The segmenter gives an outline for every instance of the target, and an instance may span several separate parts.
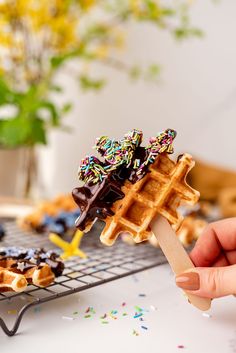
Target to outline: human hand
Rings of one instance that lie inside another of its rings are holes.
[[[181,274],[175,277],[177,286],[191,293],[202,297],[215,298],[224,296],[236,293],[236,218],[230,218],[209,224],[204,230],[190,254],[192,260],[196,267]]]

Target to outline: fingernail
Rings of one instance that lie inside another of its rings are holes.
[[[194,272],[189,272],[176,276],[176,282],[177,286],[185,290],[198,290],[200,287],[200,278],[198,273]]]

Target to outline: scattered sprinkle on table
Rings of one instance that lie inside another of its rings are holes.
[[[140,292],[139,297],[146,297],[146,294],[142,293],[141,294]]]
[[[144,330],[146,331],[150,329],[144,324],[147,320],[145,315],[151,311],[146,308],[143,308],[137,305],[136,305],[132,307],[131,306],[130,311],[121,312],[124,310],[120,311],[116,309],[111,309],[113,310],[108,311],[100,316],[96,314],[95,316],[96,312],[92,306],[88,306],[88,307],[82,311],[82,317],[88,319],[86,318],[91,318],[98,319],[100,323],[101,324],[106,325],[111,324],[111,319],[116,320],[126,316],[130,318],[136,319],[136,324],[138,319],[138,322],[140,322],[140,331],[138,331],[134,329],[132,331],[133,336],[137,336],[141,335],[141,331]],[[63,316],[62,318],[69,321],[76,320],[78,314],[80,317],[80,311],[74,311],[72,315],[72,317],[68,316]],[[121,305],[122,307],[127,306],[125,302],[124,301]],[[147,294],[141,293],[139,296],[145,297],[146,295]],[[157,309],[152,305],[149,307],[153,310]],[[181,348],[181,345],[177,347]]]
[[[134,281],[134,282],[138,282],[139,281],[137,277],[138,276],[132,275],[132,277]]]
[[[157,309],[154,305],[150,305],[151,310],[156,311]]]
[[[185,347],[184,345],[178,345],[177,348],[182,349],[186,348]]]
[[[202,315],[204,317],[211,318],[212,316],[208,313],[203,312]]]
[[[74,318],[67,316],[62,316],[62,319],[72,321],[74,320]]]
[[[134,318],[138,318],[142,316],[143,314],[144,313],[140,313],[136,314],[132,317]]]
[[[17,310],[13,309],[15,310],[9,310],[6,312],[10,315],[16,315],[17,314]]]
[[[133,335],[138,336],[139,336],[139,333],[135,330],[133,328]]]
[[[117,314],[119,312],[116,310],[112,310],[110,313],[113,315]]]
[[[35,313],[40,312],[41,312],[41,307],[40,306],[36,306],[34,309],[34,311]]]

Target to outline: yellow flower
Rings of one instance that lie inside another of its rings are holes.
[[[108,45],[103,44],[99,46],[93,51],[93,54],[99,59],[103,59],[107,57],[109,52],[109,48]]]
[[[82,8],[87,10],[94,6],[96,3],[96,1],[94,0],[79,0],[79,3]]]
[[[131,11],[137,16],[141,15],[140,1],[138,0],[129,0],[130,4]]]

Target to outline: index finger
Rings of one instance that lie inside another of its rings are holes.
[[[211,266],[219,257],[223,251],[227,251],[236,250],[236,218],[227,218],[229,219],[222,220],[209,224],[204,230],[190,254],[190,256],[195,265],[195,266],[202,267]]]

